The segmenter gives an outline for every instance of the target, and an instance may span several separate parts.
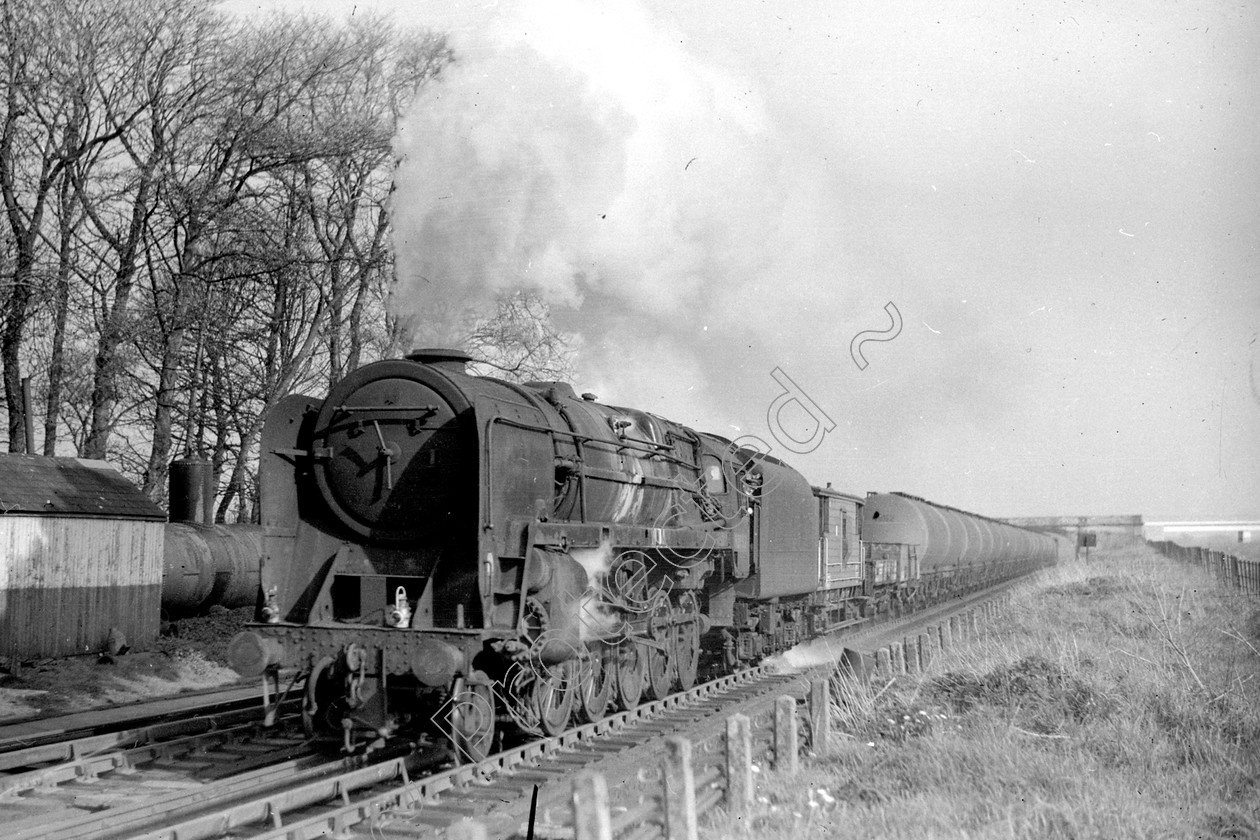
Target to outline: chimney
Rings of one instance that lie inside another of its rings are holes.
[[[404,356],[409,360],[423,363],[447,372],[466,373],[466,366],[468,362],[472,361],[472,357],[460,350],[449,348],[419,348]]]

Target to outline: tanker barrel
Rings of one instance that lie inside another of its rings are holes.
[[[193,615],[216,605],[229,608],[255,605],[260,582],[260,562],[262,543],[262,527],[257,525],[199,525],[172,521],[165,527],[162,609],[171,615]]]

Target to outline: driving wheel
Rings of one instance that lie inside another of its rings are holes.
[[[656,599],[649,616],[649,627],[648,638],[660,647],[644,645],[641,648],[646,660],[647,683],[646,694],[651,699],[659,700],[667,696],[672,688],[673,676],[672,655],[672,612],[667,597],[661,596]]]
[[[616,671],[614,690],[614,700],[618,709],[624,711],[636,707],[640,701],[646,679],[645,670],[646,659],[643,648],[635,642],[633,638],[626,638],[611,647],[611,659]]]
[[[604,717],[614,689],[615,679],[615,667],[609,647],[600,641],[587,648],[588,656],[579,663],[578,696],[578,714],[585,722],[594,722]]]
[[[690,689],[696,681],[700,651],[700,608],[695,593],[685,591],[679,598],[675,610],[676,615],[683,622],[674,624],[672,628],[673,658],[675,665],[678,687],[682,690]]]
[[[566,661],[558,664],[545,667],[539,665],[532,686],[532,704],[538,718],[540,728],[545,735],[554,736],[567,729],[577,693],[575,671],[572,661]]]

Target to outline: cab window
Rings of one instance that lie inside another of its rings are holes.
[[[711,495],[721,495],[726,493],[726,483],[723,469],[719,460],[713,456],[704,456],[701,461],[703,470],[706,489]]]

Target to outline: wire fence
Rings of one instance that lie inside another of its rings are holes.
[[[1260,560],[1239,557],[1225,552],[1197,546],[1182,546],[1170,541],[1148,541],[1148,544],[1167,557],[1198,566],[1212,573],[1216,580],[1224,585],[1233,587],[1249,594],[1260,594]]]

